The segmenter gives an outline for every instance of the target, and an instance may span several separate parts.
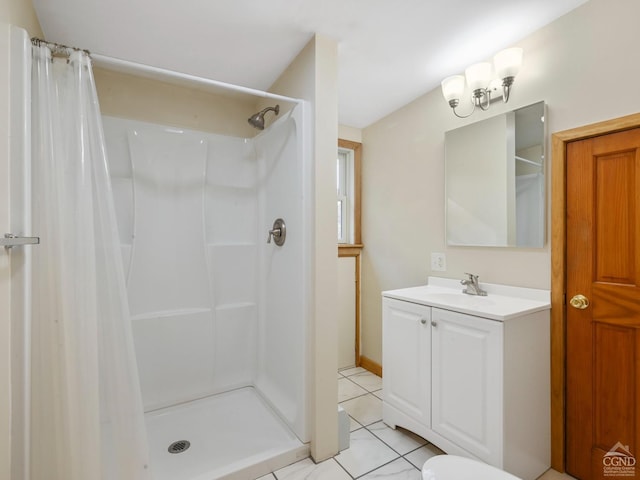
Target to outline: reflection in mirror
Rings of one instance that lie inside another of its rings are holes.
[[[446,158],[445,162],[447,245],[470,246],[492,246],[538,248],[544,247],[545,231],[545,186],[544,171],[545,129],[544,124],[545,108],[544,101],[456,129],[445,133]]]

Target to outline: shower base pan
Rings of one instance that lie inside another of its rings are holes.
[[[256,478],[283,467],[309,455],[309,447],[301,443],[251,386],[147,413],[145,417],[148,435],[152,469],[154,480],[243,480]]]

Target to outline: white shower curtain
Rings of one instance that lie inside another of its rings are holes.
[[[32,128],[33,228],[41,236],[41,244],[34,252],[34,295],[32,337],[32,380],[31,479],[38,480],[141,480],[151,479],[141,398],[112,196],[107,167],[101,120],[89,56],[82,52],[73,52],[68,59],[52,59],[51,50],[43,44],[33,46],[32,95]]]

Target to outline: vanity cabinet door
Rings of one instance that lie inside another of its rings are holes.
[[[469,315],[432,308],[432,429],[436,432],[484,461],[497,466],[502,466],[503,409],[502,394],[502,349],[503,323]]]
[[[431,307],[388,298],[383,298],[383,393],[385,402],[397,408],[427,427],[430,423],[430,395],[431,371],[430,353]]]

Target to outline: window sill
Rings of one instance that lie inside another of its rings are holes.
[[[349,256],[356,256],[360,254],[362,249],[364,248],[364,244],[338,244],[338,257]]]

